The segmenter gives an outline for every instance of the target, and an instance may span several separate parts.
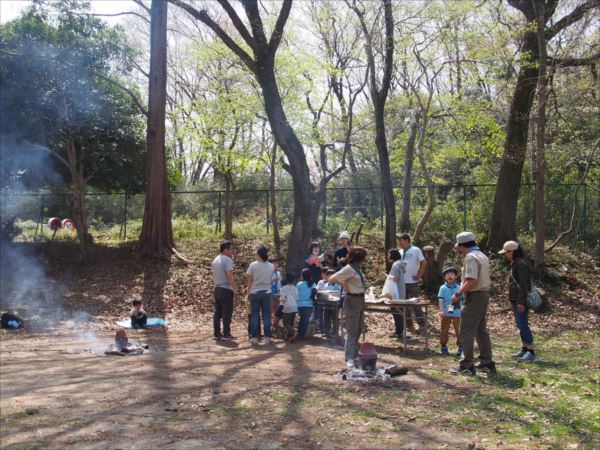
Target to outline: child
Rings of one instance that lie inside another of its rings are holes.
[[[276,315],[279,305],[281,284],[281,273],[278,269],[278,265],[279,259],[274,257],[268,260],[273,264],[274,271],[272,277],[271,289],[272,297],[272,314],[275,318],[273,324],[275,328],[278,324],[278,321]]]
[[[296,275],[292,272],[287,272],[285,276],[284,284],[280,291],[280,296],[281,304],[278,309],[277,316],[277,321],[281,316],[283,319],[283,324],[286,331],[285,339],[291,343],[298,339],[299,333],[294,328],[295,317],[298,310],[298,290],[296,286]]]
[[[311,270],[306,268],[302,270],[302,281],[297,284],[298,296],[298,302],[297,302],[299,317],[298,331],[301,338],[305,337],[307,332],[310,320],[314,307],[314,301],[316,293],[316,285],[312,276]]]
[[[336,322],[338,309],[336,304],[336,308],[329,307],[324,310],[324,327],[325,335],[329,338],[334,338],[337,334],[337,324]],[[342,287],[336,284],[329,281],[330,277],[336,272],[332,269],[326,269],[324,283],[322,287],[321,291],[336,291],[341,294]]]
[[[440,287],[438,295],[439,301],[441,324],[440,340],[441,348],[441,354],[448,357],[449,353],[447,346],[449,338],[449,333],[450,325],[452,324],[456,335],[458,348],[456,356],[460,357],[462,353],[462,348],[460,340],[460,323],[461,309],[460,302],[452,306],[451,298],[460,287],[456,282],[458,274],[457,268],[449,267],[443,271],[443,275],[446,282]]]
[[[131,324],[132,328],[136,329],[145,327],[147,322],[147,315],[142,306],[142,301],[138,299],[132,300],[132,308],[130,312]]]

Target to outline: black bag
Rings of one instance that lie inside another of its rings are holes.
[[[22,327],[23,323],[23,321],[18,317],[12,314],[8,313],[3,313],[0,317],[0,328],[7,329],[17,329]],[[14,324],[9,324],[9,322],[16,322],[18,326],[11,326]]]

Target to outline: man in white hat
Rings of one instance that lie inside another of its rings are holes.
[[[350,245],[350,241],[351,237],[348,231],[342,231],[339,236],[340,247],[334,252],[333,261],[333,265],[336,271],[339,270],[346,265],[347,261],[348,253]]]
[[[464,259],[462,271],[461,285],[457,292],[452,296],[452,303],[457,304],[464,293],[464,303],[461,316],[460,338],[463,348],[463,357],[458,367],[451,370],[453,374],[473,375],[477,372],[474,363],[474,342],[476,338],[479,351],[479,362],[477,369],[490,373],[496,373],[495,364],[492,359],[492,346],[486,319],[489,302],[490,274],[489,259],[478,247],[473,233],[465,231],[456,235],[456,247]]]

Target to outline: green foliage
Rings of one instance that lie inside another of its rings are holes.
[[[0,45],[6,51],[0,52],[0,88],[2,92],[2,114],[0,120],[2,138],[3,180],[16,178],[35,186],[40,172],[58,171],[59,177],[43,181],[55,183],[60,179],[69,180],[65,167],[48,159],[45,152],[66,160],[66,143],[71,135],[84,163],[84,177],[91,177],[91,183],[106,191],[122,188],[137,190],[143,185],[145,152],[143,117],[130,96],[110,80],[114,79],[125,85],[119,78],[131,72],[130,60],[134,55],[121,29],[107,27],[104,22],[88,15],[88,6],[79,2],[65,1],[50,3],[37,1],[19,18],[0,27]]]

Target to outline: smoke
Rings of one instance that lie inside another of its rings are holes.
[[[47,277],[39,261],[32,255],[20,250],[7,243],[3,243],[0,252],[0,308],[15,314],[25,321],[27,327],[36,330],[46,330],[55,328],[64,317],[64,310],[62,304],[62,300],[66,291],[64,286]]]

